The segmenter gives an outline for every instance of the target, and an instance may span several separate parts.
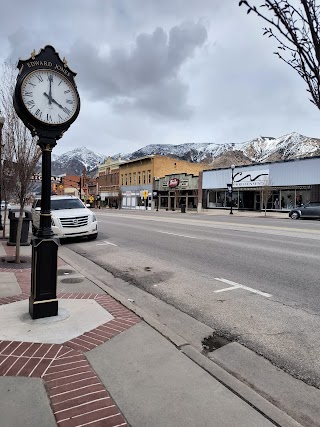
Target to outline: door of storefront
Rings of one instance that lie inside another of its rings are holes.
[[[255,192],[255,207],[254,209],[258,211],[262,210],[261,209],[261,196],[260,192]]]
[[[175,197],[171,195],[170,198],[170,209],[173,210],[175,209]]]
[[[244,209],[247,209],[254,210],[255,204],[255,192],[253,191],[243,191],[243,203]]]

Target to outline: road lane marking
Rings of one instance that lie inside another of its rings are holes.
[[[245,286],[229,280],[221,278],[215,278],[215,280],[220,281],[227,284],[231,285],[231,287],[226,288],[214,291],[216,293],[234,290],[240,288],[259,295],[269,298],[270,297],[272,297],[272,295],[255,289],[250,287]]]
[[[189,238],[193,239],[197,239],[197,237],[185,235],[178,234],[169,232],[159,231],[157,230],[158,233],[171,235],[181,237]]]
[[[127,218],[145,221],[176,223],[186,225],[191,225],[203,227],[218,228],[253,232],[271,234],[271,232],[275,232],[275,234],[281,236],[288,232],[290,237],[296,237],[307,238],[304,236],[291,235],[291,233],[297,232],[304,234],[309,234],[311,235],[306,237],[318,240],[320,239],[320,229],[307,229],[296,226],[291,228],[291,227],[280,226],[278,227],[270,225],[261,225],[231,222],[209,221],[199,219],[195,220],[190,218],[179,219],[170,217],[154,216],[153,217],[139,216],[138,211],[128,211],[124,214],[115,214],[107,212],[95,212],[101,217],[118,217]],[[105,222],[101,218],[100,221]],[[136,212],[136,215],[133,213]],[[290,218],[283,218],[286,219]]]
[[[119,246],[115,244],[107,241],[103,241],[102,243],[98,243],[95,245],[106,245]]]

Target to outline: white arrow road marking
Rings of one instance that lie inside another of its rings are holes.
[[[216,293],[234,290],[240,288],[248,291],[268,298],[271,297],[272,297],[272,295],[255,289],[250,287],[245,286],[229,280],[221,278],[216,278],[214,279],[233,286],[226,288],[214,291]]]
[[[95,245],[106,245],[119,246],[115,244],[107,241],[103,241],[102,243],[98,243]]]
[[[182,235],[174,233],[161,231],[157,231],[158,233],[171,235],[181,237],[189,238],[193,239],[197,239],[197,237],[185,235]]]

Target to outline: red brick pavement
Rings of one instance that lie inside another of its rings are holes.
[[[108,295],[94,294],[60,293],[57,298],[64,299],[93,299],[112,315],[114,319],[96,328],[62,344],[51,344],[8,341],[0,341],[0,376],[13,376],[36,377],[43,379],[58,427],[74,427],[78,426],[107,427],[127,426],[126,420],[87,360],[85,353],[100,345],[126,330],[140,321],[138,317]],[[20,286],[22,294],[0,299],[0,306],[29,298],[31,269],[8,270],[14,273]],[[13,247],[7,247],[6,251],[8,255],[13,251]],[[1,273],[5,269],[0,269]]]

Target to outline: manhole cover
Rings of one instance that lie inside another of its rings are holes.
[[[82,278],[71,277],[69,278],[70,277],[62,279],[59,281],[62,283],[78,283],[83,282],[84,279]]]
[[[74,270],[68,269],[58,269],[57,271],[57,275],[60,276],[62,276],[72,274],[74,273]]]

